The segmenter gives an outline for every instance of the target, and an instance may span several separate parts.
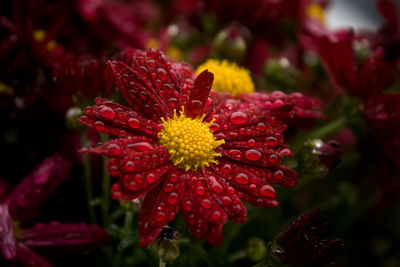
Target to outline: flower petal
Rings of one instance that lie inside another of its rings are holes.
[[[78,224],[66,224],[57,222],[53,222],[48,224],[38,224],[28,229],[24,229],[22,232],[22,242],[31,248],[49,249],[53,251],[68,253],[86,251],[109,244],[111,242],[111,238],[106,231],[96,225]]]
[[[99,131],[109,134],[122,137],[140,135],[147,136],[155,140],[160,129],[160,124],[144,118],[132,109],[104,99],[95,98],[96,106],[90,106],[85,108],[86,116],[79,117],[78,121]]]
[[[55,266],[41,256],[37,254],[24,245],[20,245],[18,248],[18,260],[24,265],[22,266],[39,267],[52,267]]]
[[[17,242],[14,236],[13,228],[12,227],[10,215],[9,215],[7,206],[3,204],[0,204],[0,251],[5,260],[12,260],[16,258],[17,256]]]
[[[9,194],[6,200],[6,205],[7,203],[11,215],[22,224],[24,224],[28,222],[36,216],[39,208],[45,202],[49,196],[53,194],[59,186],[69,174],[71,163],[63,159],[59,154],[56,154],[46,159],[28,176]]]
[[[187,116],[192,118],[201,117],[204,113],[204,109],[208,96],[209,96],[214,77],[213,73],[209,72],[210,71],[205,70],[197,76],[194,82],[193,88],[186,106],[185,112]]]
[[[138,228],[140,236],[140,244],[143,246],[150,244],[157,236],[165,225],[169,222],[174,219],[179,209],[179,206],[182,190],[184,190],[184,181],[179,171],[170,171],[167,176],[164,182],[148,193],[147,193],[139,215]]]

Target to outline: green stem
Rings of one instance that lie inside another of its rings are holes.
[[[159,262],[159,267],[166,267],[166,264],[160,257]]]
[[[246,258],[248,255],[246,251],[245,250],[241,250],[229,256],[229,260],[230,262],[234,262],[238,260]]]
[[[125,219],[123,229],[123,236],[127,236],[129,234],[134,217],[134,212],[132,211],[126,211],[125,214]],[[117,249],[117,254],[116,252],[115,260],[113,266],[118,267],[120,266],[120,263],[122,256],[123,249]]]
[[[102,200],[102,207],[103,223],[104,227],[108,227],[109,225],[109,219],[110,199],[111,178],[107,168],[107,158],[103,156],[103,174],[102,189],[103,193]],[[100,135],[102,143],[104,143],[108,141],[108,135],[104,134],[105,133],[100,133]]]
[[[82,156],[84,172],[85,182],[86,196],[88,205],[88,209],[91,223],[92,223],[96,224],[97,222],[94,209],[92,204],[91,204],[93,197],[93,188],[92,183],[91,170],[90,157],[88,153],[83,153]],[[82,132],[80,136],[82,146],[86,147],[90,145],[86,135],[86,132]]]

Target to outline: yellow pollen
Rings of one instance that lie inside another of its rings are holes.
[[[245,93],[254,93],[254,85],[248,70],[240,67],[235,63],[226,61],[226,60],[221,61],[213,59],[210,59],[198,67],[196,72],[199,74],[203,71],[207,69],[214,74],[214,81],[212,87],[215,90],[219,92],[228,92],[234,97],[238,96]]]
[[[33,33],[33,37],[36,41],[41,43],[42,42],[46,39],[47,33],[46,35],[46,31],[42,30],[35,30]],[[51,40],[46,43],[46,48],[49,52],[50,51],[54,50],[57,46],[57,42],[55,40]]]
[[[208,166],[212,163],[219,164],[214,158],[222,154],[214,152],[216,148],[226,142],[222,139],[217,141],[209,128],[213,122],[203,122],[204,117],[194,119],[186,117],[182,108],[179,117],[174,109],[173,118],[167,119],[162,118],[164,128],[159,134],[160,143],[168,149],[172,161],[174,165],[187,170],[193,170],[195,171],[200,167]]]
[[[314,3],[310,5],[309,5],[307,9],[307,13],[309,16],[318,20],[323,24],[325,24],[325,13],[324,9],[320,4]]]

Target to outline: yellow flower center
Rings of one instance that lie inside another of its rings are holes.
[[[309,5],[307,9],[307,13],[309,16],[318,20],[323,24],[325,24],[325,12],[323,8],[320,4],[314,3],[310,5]]]
[[[213,59],[209,59],[203,64],[198,67],[196,71],[198,74],[207,69],[214,74],[214,80],[212,88],[219,92],[227,92],[235,97],[241,94],[246,93],[254,93],[254,85],[251,78],[248,70],[240,67],[235,63],[226,61],[226,60],[221,61]]]
[[[222,155],[213,150],[226,142],[223,140],[216,140],[210,129],[212,122],[207,123],[203,121],[205,114],[203,117],[194,119],[186,117],[183,110],[180,112],[180,116],[177,115],[175,109],[173,118],[165,120],[162,118],[164,129],[159,133],[160,143],[168,149],[172,161],[174,165],[186,170],[196,170],[200,167],[208,166],[212,163],[218,163],[214,158]]]
[[[36,41],[41,43],[42,42],[45,40],[47,33],[46,35],[46,31],[42,30],[35,30],[33,33],[33,37]],[[52,51],[53,50],[57,47],[57,42],[55,40],[51,40],[46,43],[46,48],[48,51]]]

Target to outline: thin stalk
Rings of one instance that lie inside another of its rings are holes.
[[[92,223],[96,224],[97,222],[93,205],[91,204],[93,197],[93,189],[91,172],[90,155],[87,153],[83,153],[82,156],[84,172],[85,182],[86,195],[88,207],[89,214],[91,223]],[[86,137],[86,132],[82,132],[80,136],[81,142],[81,144],[85,147],[90,145],[88,142],[87,135]]]
[[[102,207],[103,224],[106,229],[109,225],[109,219],[110,199],[110,195],[111,179],[107,169],[107,158],[103,156],[103,174],[102,189],[103,193],[102,198]],[[108,137],[105,133],[100,133],[100,135],[102,143],[104,143],[108,141]]]
[[[159,262],[159,267],[166,267],[166,264],[160,257]]]
[[[126,236],[129,234],[130,230],[134,217],[134,212],[132,211],[126,211],[125,214],[125,219],[123,229],[123,235]],[[115,259],[113,266],[117,267],[120,266],[120,263],[122,256],[123,249],[118,249],[116,254]]]

